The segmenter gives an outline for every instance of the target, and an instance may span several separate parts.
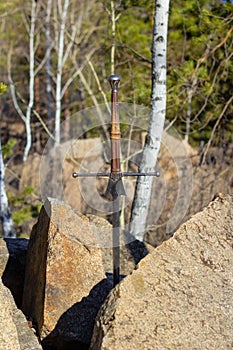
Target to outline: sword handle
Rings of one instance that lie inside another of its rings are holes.
[[[111,130],[110,134],[111,144],[111,173],[114,174],[121,174],[120,163],[120,138],[121,138],[119,122],[118,100],[118,90],[120,79],[119,75],[110,75],[108,79],[112,90],[111,97]]]

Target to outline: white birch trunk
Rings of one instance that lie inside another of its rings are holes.
[[[36,8],[37,4],[36,1],[32,0],[31,13],[30,31],[29,34],[29,100],[26,112],[26,117],[25,124],[27,139],[23,157],[23,161],[26,161],[28,157],[29,152],[31,148],[32,143],[31,126],[31,114],[34,103],[34,82],[35,78],[34,67],[35,62],[34,41],[35,30],[36,12]]]
[[[34,103],[34,88],[35,72],[34,68],[35,62],[35,51],[34,53],[35,47],[34,43],[35,29],[36,15],[37,1],[32,0],[31,13],[31,17],[29,33],[29,92],[28,90],[29,95],[28,104],[27,103],[26,113],[23,112],[18,103],[14,84],[12,80],[11,73],[11,54],[12,56],[11,49],[8,56],[8,77],[10,85],[11,93],[14,105],[14,106],[25,125],[26,137],[26,145],[24,151],[23,157],[23,161],[26,161],[32,144],[31,123],[31,114]]]
[[[61,23],[59,36],[58,51],[57,76],[56,74],[56,101],[55,122],[55,145],[61,144],[60,143],[60,130],[61,110],[62,88],[62,77],[63,67],[64,45],[64,40],[65,28],[67,12],[70,0],[65,0],[62,12],[61,19]]]
[[[16,236],[14,226],[14,225],[11,214],[8,204],[8,200],[5,188],[4,175],[5,177],[5,171],[2,152],[1,141],[0,139],[0,220],[1,218],[3,237],[6,238],[10,238],[8,237],[15,238]]]
[[[46,26],[45,30],[46,38],[46,97],[47,95],[46,101],[48,117],[48,123],[49,129],[51,132],[52,128],[51,122],[52,120],[52,114],[51,97],[52,92],[51,71],[51,37],[50,22],[52,6],[52,0],[48,0],[47,4],[46,15]]]
[[[167,37],[168,22],[169,0],[157,0],[155,3],[154,26],[153,30],[152,49],[152,89],[151,112],[150,120],[147,137],[143,151],[142,158],[139,171],[144,172],[154,171],[156,164],[161,142],[165,119],[166,111],[166,59]],[[153,181],[153,177],[138,177],[132,209],[130,227],[130,234],[134,236],[137,240],[143,241],[144,234],[146,229],[146,223],[150,202]]]

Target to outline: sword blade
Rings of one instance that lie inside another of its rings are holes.
[[[119,121],[118,104],[118,89],[120,78],[118,75],[111,75],[108,79],[112,89],[111,94],[111,131],[110,135],[111,143],[111,172],[107,189],[106,194],[110,196],[113,202],[112,225],[112,238],[113,260],[113,282],[114,286],[119,283],[120,275],[120,238],[119,201],[119,196],[126,193],[123,186],[121,170],[120,157],[120,138],[121,138]]]
[[[112,242],[113,246],[112,248],[113,254],[113,283],[115,287],[119,282],[120,280],[120,218],[119,209],[120,211],[119,202],[119,196],[117,196],[113,202],[112,226],[113,234]]]

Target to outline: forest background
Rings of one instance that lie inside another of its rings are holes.
[[[0,2],[0,17],[1,25],[0,40],[1,46],[0,57],[1,81],[7,86],[7,90],[1,97],[1,136],[5,164],[20,164],[27,159],[29,154],[42,153],[49,135],[53,134],[56,142],[60,142],[59,123],[67,120],[67,135],[71,135],[70,115],[94,105],[99,105],[110,99],[107,77],[114,72],[121,76],[121,101],[150,107],[151,97],[151,47],[154,7],[154,1],[138,0],[107,1],[87,0],[46,0],[30,1],[15,0]],[[232,1],[173,0],[170,4],[167,57],[167,110],[166,119],[192,147],[199,148],[200,165],[210,161],[208,157],[210,148],[221,149],[223,155],[233,142],[233,109],[232,105],[233,93],[232,82],[233,78],[232,41],[233,6]],[[40,205],[37,201],[33,204],[33,188],[27,187],[20,192],[8,194],[15,222],[19,226],[32,216],[37,216]],[[79,127],[86,131],[85,112]],[[85,133],[84,137],[94,136]]]

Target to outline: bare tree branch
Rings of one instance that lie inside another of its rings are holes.
[[[206,146],[205,150],[203,154],[202,164],[204,164],[206,160],[206,157],[210,147],[213,140],[214,135],[217,128],[219,124],[227,109],[233,100],[233,96],[232,95],[225,105],[214,126],[212,130],[211,135]]]
[[[88,63],[91,69],[95,79],[100,93],[102,94],[104,101],[105,104],[109,113],[111,113],[111,112],[108,101],[107,100],[106,95],[103,90],[100,83],[98,76],[94,67],[91,61],[89,59]]]
[[[55,141],[55,138],[52,133],[51,133],[46,125],[39,114],[39,113],[36,112],[36,110],[33,110],[34,115],[35,115],[40,122],[46,132],[50,138],[54,141]]]
[[[106,126],[105,123],[104,119],[103,119],[101,110],[99,106],[99,104],[96,98],[87,81],[85,77],[82,72],[81,70],[79,73],[79,75],[81,80],[88,93],[92,99],[99,117],[101,124],[105,134],[106,138],[109,139],[109,134]]]
[[[7,65],[8,73],[8,77],[11,93],[14,106],[21,119],[22,119],[24,123],[26,122],[26,118],[23,112],[18,103],[18,101],[16,95],[16,91],[14,83],[12,79],[11,72],[11,63],[12,49],[10,49],[8,53]]]
[[[224,39],[210,51],[209,51],[198,60],[197,65],[195,71],[196,72],[199,68],[202,63],[210,56],[214,54],[215,51],[225,44],[228,39],[230,35],[233,30],[233,25],[227,33]]]
[[[96,50],[97,49],[92,49],[89,54],[88,54],[86,59],[84,63],[77,69],[75,71],[72,76],[68,79],[61,92],[61,99],[64,96],[65,92],[67,89],[78,75],[80,75],[80,73],[84,68]]]

